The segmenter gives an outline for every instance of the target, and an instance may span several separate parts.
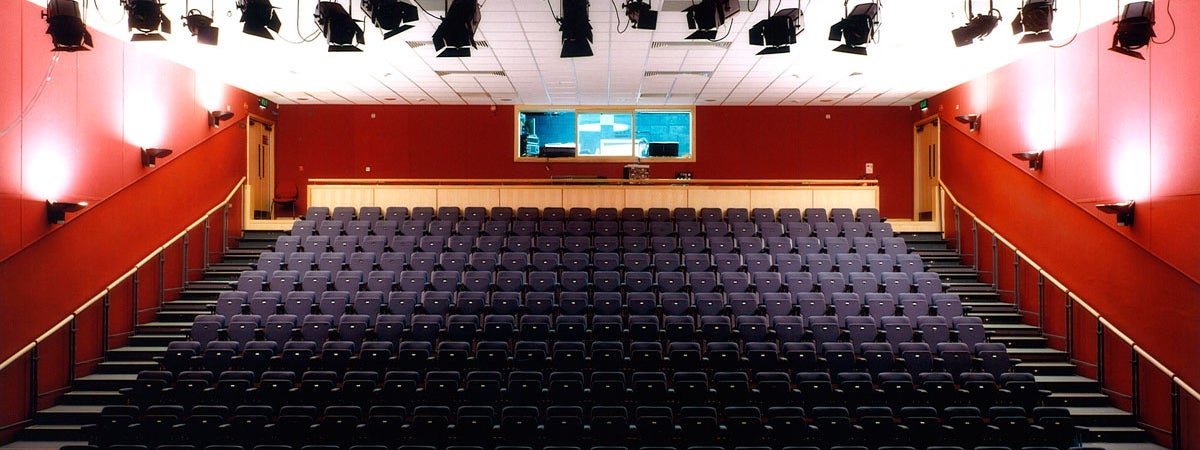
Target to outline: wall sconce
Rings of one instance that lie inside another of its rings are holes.
[[[47,200],[46,204],[48,220],[48,224],[61,224],[65,222],[65,217],[66,213],[79,211],[88,205],[87,202],[58,202],[51,200]]]
[[[979,114],[969,114],[963,115],[955,116],[955,120],[961,123],[969,125],[969,131],[978,131],[980,127],[981,117]]]
[[[1117,220],[1116,224],[1119,226],[1131,226],[1134,221],[1135,202],[1132,200],[1120,203],[1098,204],[1096,206],[1100,211],[1111,214],[1115,214]]]
[[[219,127],[220,122],[228,120],[233,118],[234,114],[230,111],[221,111],[210,111],[209,116],[209,124],[213,127]]]
[[[1029,165],[1029,170],[1034,171],[1041,170],[1043,163],[1043,151],[1031,151],[1029,152],[1011,154],[1018,159],[1024,161],[1028,161]]]
[[[156,167],[156,158],[161,158],[171,154],[173,150],[162,148],[142,148],[142,165],[146,167]]]

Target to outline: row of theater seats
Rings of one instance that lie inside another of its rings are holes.
[[[832,208],[827,210],[823,208],[782,208],[776,211],[772,208],[730,208],[726,209],[709,207],[700,209],[681,207],[672,209],[664,208],[652,208],[646,209],[633,207],[618,209],[609,207],[596,208],[576,207],[569,208],[555,207],[538,208],[534,207],[493,207],[489,210],[483,207],[470,207],[460,208],[455,206],[425,207],[392,206],[385,209],[380,207],[309,207],[302,219],[313,220],[336,220],[342,222],[361,220],[372,222],[380,220],[416,220],[427,221],[440,220],[456,222],[461,220],[480,221],[492,220],[505,222],[546,220],[563,221],[573,220],[578,221],[723,222],[733,223],[746,222],[759,223],[805,221],[811,223],[833,222],[837,223],[852,222],[872,223],[885,221],[876,208]]]
[[[660,406],[551,406],[547,407],[470,405],[456,407],[423,405],[408,410],[405,406],[328,406],[294,405],[277,408],[266,405],[244,405],[231,408],[219,405],[201,405],[187,410],[181,405],[154,405],[141,410],[133,406],[107,406],[92,429],[96,444],[111,446],[129,442],[152,446],[179,443],[203,445],[224,442],[252,445],[267,443],[298,446],[315,443],[338,446],[358,444],[461,445],[507,448],[501,445],[545,445],[544,450],[563,444],[626,445],[633,442],[642,446],[683,446],[706,445],[705,449],[741,448],[749,445],[769,449],[803,445],[837,449],[839,445],[856,444],[874,448],[889,446],[911,446],[921,448],[943,445],[975,447],[986,445],[1039,445],[1055,448],[1070,448],[1078,432],[1066,408],[1040,407],[1028,412],[1020,407],[949,407],[940,414],[931,407],[902,407],[897,411],[885,406],[861,406],[852,409],[840,406],[759,408],[751,406],[687,406],[674,409]]]

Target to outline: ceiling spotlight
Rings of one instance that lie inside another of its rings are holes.
[[[217,45],[218,41],[219,29],[213,26],[213,19],[204,15],[200,10],[192,9],[181,19],[185,21],[185,25],[193,36],[197,37],[198,42],[202,44],[213,45]]]
[[[92,38],[81,18],[78,2],[71,0],[49,0],[46,9],[42,14],[48,25],[46,33],[51,35],[54,47],[52,51],[65,51],[69,52],[90,50],[93,46]]]
[[[1117,24],[1117,28],[1114,34],[1111,50],[1123,54],[1140,59],[1145,59],[1140,52],[1134,51],[1149,44],[1156,35],[1153,29],[1154,21],[1154,5],[1152,1],[1140,1],[1127,4]]]
[[[715,40],[717,35],[717,28],[733,15],[740,11],[740,0],[701,0],[684,9],[687,19],[689,29],[698,30],[689,35],[685,39],[702,39]]]
[[[647,2],[640,0],[630,0],[622,5],[625,9],[625,13],[633,28],[637,29],[654,30],[656,29],[657,18],[658,12],[651,9],[651,5]]]
[[[397,0],[362,0],[361,8],[367,17],[371,19],[374,25],[384,31],[384,40],[414,27],[411,23],[419,19],[418,9],[415,5]]]
[[[158,32],[171,33],[171,24],[162,10],[163,5],[156,0],[122,0],[122,4],[128,12],[128,17],[127,21],[129,30],[136,30],[140,32],[133,35],[130,41],[164,41],[166,37]]]
[[[51,200],[46,201],[48,221],[51,224],[61,224],[65,222],[65,215],[69,212],[76,212],[87,206],[88,202],[59,202]]]
[[[1130,226],[1134,223],[1135,201],[1131,200],[1119,203],[1099,204],[1095,205],[1100,211],[1116,215],[1116,224],[1119,226]]]
[[[171,154],[173,150],[162,148],[143,148],[141,153],[143,166],[152,168],[156,166],[156,158],[162,158]]]
[[[979,114],[969,114],[963,115],[955,116],[955,120],[961,123],[969,125],[969,131],[978,131],[980,127],[981,117]]]
[[[332,1],[321,1],[317,5],[314,15],[314,21],[328,41],[328,52],[358,52],[363,51],[355,45],[365,43],[363,30],[350,15],[346,8],[339,3]]]
[[[228,120],[234,117],[234,114],[230,111],[222,111],[219,110],[215,111],[210,111],[209,116],[209,124],[214,127],[219,127],[220,122]]]
[[[875,40],[875,32],[879,25],[878,16],[880,5],[877,0],[866,3],[858,4],[846,14],[845,18],[833,25],[830,30],[829,40],[835,41],[844,40],[844,44],[838,46],[833,50],[838,52],[864,55],[868,54],[865,45]],[[847,0],[844,6],[849,6]]]
[[[474,34],[481,20],[481,14],[478,0],[452,0],[445,16],[433,34],[432,38],[438,57],[469,57],[471,53],[471,48],[475,48]]]
[[[1053,20],[1053,14],[1056,9],[1054,0],[1025,0],[1017,16],[1012,23],[1012,30],[1014,35],[1025,33],[1020,40],[1022,44],[1026,43],[1048,41],[1053,39],[1050,32]]]
[[[269,30],[278,33],[281,27],[281,22],[272,5],[269,0],[237,0],[236,7],[243,12],[240,21],[244,23],[243,30],[244,33],[269,39],[273,39]]]
[[[956,46],[960,47],[968,45],[990,34],[1002,19],[998,10],[993,7],[991,1],[989,0],[989,8],[986,15],[975,14],[966,25],[952,30],[952,35],[955,42]],[[966,6],[968,15],[973,14],[973,7],[972,2],[968,0]]]
[[[790,45],[796,43],[796,36],[804,30],[803,13],[799,8],[787,8],[778,11],[766,19],[760,21],[749,30],[749,40],[751,45],[764,46],[768,47],[756,53],[760,55],[786,53],[790,52]]]
[[[1031,152],[1015,153],[1011,154],[1019,160],[1027,161],[1029,165],[1029,170],[1033,171],[1041,169],[1043,164],[1043,151],[1029,151]]]
[[[562,16],[559,20],[562,37],[562,48],[560,58],[592,56],[591,44],[593,37],[592,29],[588,16],[588,0],[562,0]]]

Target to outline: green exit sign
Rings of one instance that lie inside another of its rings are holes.
[[[265,98],[260,97],[259,100],[259,104],[260,108],[267,108],[269,104],[268,100]]]
[[[919,107],[922,111],[923,110],[927,109],[928,105],[928,99],[924,99],[919,102]]]

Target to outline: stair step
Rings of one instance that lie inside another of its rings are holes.
[[[1064,362],[1044,362],[1034,361],[1030,362],[1024,361],[1014,366],[1014,371],[1032,373],[1036,375],[1074,375],[1077,367],[1072,364]]]
[[[95,422],[101,411],[102,406],[92,405],[56,405],[37,412],[35,419],[39,424],[56,425],[81,425]]]
[[[163,354],[166,350],[165,346],[128,346],[110,350],[107,355],[109,361],[151,361],[153,357]]]
[[[1111,406],[1070,406],[1068,408],[1075,423],[1084,427],[1098,426],[1115,427],[1119,426],[1126,427],[1132,427],[1136,426],[1136,421],[1131,413],[1122,410]]]
[[[1045,348],[1047,344],[1046,338],[1039,336],[993,336],[989,341],[1003,343],[1010,348]]]
[[[1110,405],[1110,400],[1106,395],[1096,392],[1054,392],[1045,401],[1045,406],[1077,406],[1081,407],[1092,406],[1106,406]]]
[[[191,321],[181,322],[162,322],[156,321],[138,325],[138,333],[186,333],[191,330],[192,323]]]
[[[86,437],[81,428],[81,425],[49,425],[37,424],[25,428],[18,434],[19,439],[26,440],[49,441],[85,441]]]
[[[1084,435],[1084,440],[1090,442],[1145,442],[1147,438],[1146,432],[1140,428],[1134,427],[1088,427],[1088,431]]]
[[[146,333],[138,333],[130,337],[129,345],[135,346],[152,347],[164,347],[171,342],[187,340],[187,333],[156,333],[152,334]]]
[[[211,299],[181,299],[166,303],[162,306],[164,310],[171,310],[175,311],[180,310],[203,310],[207,311],[210,306],[215,305],[215,298]]]
[[[135,374],[143,370],[158,370],[159,365],[151,360],[134,360],[130,361],[106,361],[97,365],[96,373],[113,374]]]
[[[1020,324],[1023,317],[1021,314],[1014,312],[981,312],[977,313],[972,311],[971,315],[982,319],[985,324],[997,323]]]
[[[127,398],[115,390],[86,390],[74,389],[65,393],[60,399],[61,403],[65,404],[80,405],[113,405],[124,404]]]
[[[985,330],[992,332],[998,337],[1003,336],[1040,336],[1040,331],[1037,327],[1020,323],[985,323]]]
[[[1035,380],[1041,388],[1057,392],[1099,392],[1099,385],[1096,380],[1076,375],[1036,375]]]
[[[93,374],[77,378],[74,383],[74,389],[91,390],[107,390],[116,391],[123,388],[132,386],[136,378],[136,374]]]
[[[192,311],[160,311],[156,316],[157,322],[193,322],[195,317],[202,314],[210,314],[210,311],[202,310],[196,310]]]

